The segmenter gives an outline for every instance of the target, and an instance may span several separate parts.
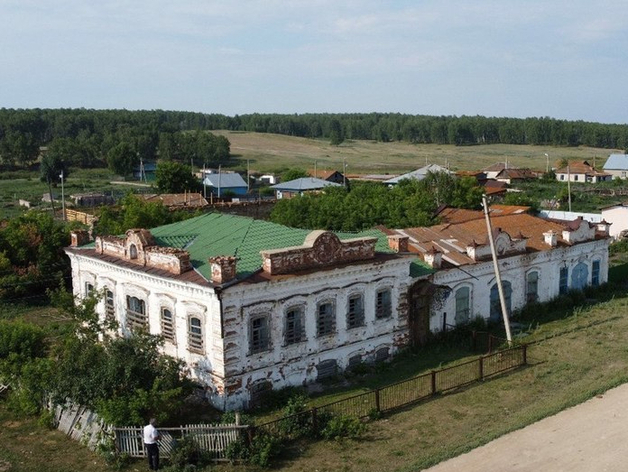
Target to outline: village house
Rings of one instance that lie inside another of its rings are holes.
[[[384,181],[384,184],[391,186],[397,185],[401,180],[407,179],[422,180],[430,173],[438,173],[443,172],[449,174],[454,174],[450,170],[441,166],[434,164],[429,164],[414,171],[394,177]]]
[[[444,223],[430,228],[376,229],[356,234],[338,234],[327,231],[307,231],[243,217],[212,213],[158,228],[128,230],[123,237],[99,237],[91,244],[82,245],[85,235],[76,231],[67,253],[71,261],[74,295],[85,296],[96,288],[105,294],[97,308],[101,316],[118,320],[121,336],[141,328],[165,338],[164,352],[184,360],[212,403],[223,410],[256,405],[270,389],[309,384],[365,362],[386,361],[401,348],[422,344],[431,333],[471,321],[478,316],[499,322],[500,312],[485,222],[481,211],[445,209],[439,214]],[[509,311],[519,309],[527,303],[547,301],[568,290],[606,283],[608,267],[608,224],[591,224],[580,219],[562,224],[528,215],[526,207],[494,207],[493,228]]]
[[[604,172],[611,174],[613,178],[617,178],[626,179],[628,170],[628,154],[611,154],[605,163],[603,167]]]
[[[341,184],[313,177],[304,177],[270,186],[275,190],[276,199],[288,199],[308,193],[317,193],[322,191],[328,187],[340,187]]]
[[[338,171],[334,170],[329,170],[309,169],[308,174],[313,177],[316,178],[343,185],[347,184],[348,180],[344,174]]]
[[[555,170],[556,180],[563,181],[594,183],[612,180],[612,175],[602,171],[598,171],[586,161],[579,162],[569,162],[567,166]]]

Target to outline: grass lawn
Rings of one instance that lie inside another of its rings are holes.
[[[369,424],[366,436],[361,440],[302,442],[289,446],[272,470],[295,471],[393,471],[404,472],[417,471],[474,448],[510,431],[518,429],[581,402],[628,380],[628,297],[618,290],[613,293],[599,296],[600,301],[552,315],[553,321],[547,322],[531,319],[525,322],[533,327],[525,339],[533,343],[529,349],[529,367],[407,408]],[[10,462],[16,471],[39,470],[61,471],[106,470],[99,458],[58,432],[51,432],[37,425],[36,421],[15,418],[0,401],[0,440],[5,447],[0,448],[0,461]],[[454,347],[450,350],[446,346],[427,353],[405,356],[363,385],[356,385],[357,390],[400,377],[410,376],[441,363],[448,363],[466,352]],[[220,465],[216,469],[228,472],[251,470],[242,466]],[[342,393],[333,392],[315,399],[317,403],[337,398]],[[143,461],[132,462],[127,470],[142,470]]]

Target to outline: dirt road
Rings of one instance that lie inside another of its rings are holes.
[[[628,383],[609,391],[584,403],[547,418],[525,428],[506,435],[470,452],[442,463],[425,471],[429,472],[535,472],[539,471],[550,472],[615,472],[628,471]]]

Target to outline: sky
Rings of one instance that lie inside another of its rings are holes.
[[[628,2],[624,0],[321,0],[166,0],[0,0],[0,108],[164,109],[233,115],[253,113],[341,113],[396,112],[417,115],[475,115],[523,118],[537,116],[608,123],[628,123]]]

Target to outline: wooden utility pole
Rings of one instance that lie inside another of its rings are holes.
[[[496,279],[500,301],[501,308],[508,344],[512,345],[512,338],[509,321],[509,316],[506,305],[500,273],[496,250],[493,236],[492,227],[489,214],[489,210],[486,195],[483,195],[482,199],[484,210],[488,234]]]

